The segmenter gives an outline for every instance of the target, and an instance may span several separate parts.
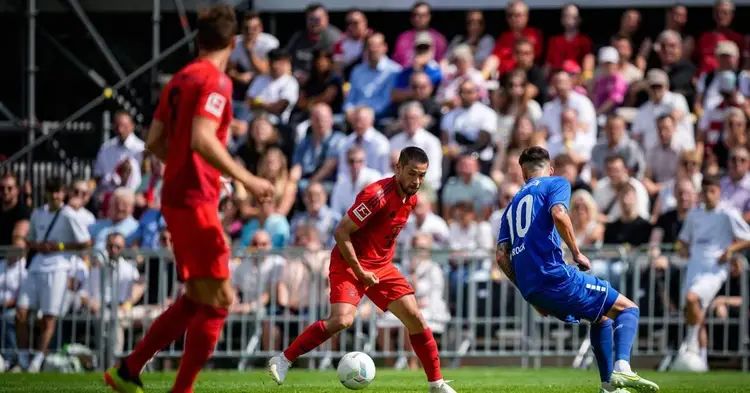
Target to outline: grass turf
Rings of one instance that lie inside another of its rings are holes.
[[[445,378],[455,380],[451,385],[460,393],[487,393],[492,392],[535,393],[540,392],[575,393],[598,392],[598,373],[594,370],[584,371],[561,369],[524,370],[505,368],[464,368],[455,370],[445,370]],[[320,372],[300,370],[292,370],[283,386],[276,386],[263,371],[237,372],[206,372],[201,374],[195,393],[305,393],[309,392],[324,393],[343,393],[348,392],[338,381],[334,372]],[[103,384],[101,374],[67,374],[69,375],[46,374],[0,374],[0,393],[51,393],[55,392],[66,393],[109,392]],[[750,375],[737,372],[713,372],[705,374],[663,373],[647,372],[643,375],[661,385],[661,392],[709,393],[718,392],[747,392],[750,385]],[[427,386],[422,372],[401,372],[389,370],[380,370],[371,386],[365,392],[396,393],[427,392]],[[147,392],[164,393],[170,388],[174,374],[151,373],[143,377]]]

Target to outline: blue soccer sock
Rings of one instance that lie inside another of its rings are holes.
[[[618,361],[622,360],[629,363],[632,346],[637,333],[639,317],[640,313],[638,307],[631,307],[620,312],[620,314],[615,318],[614,327],[615,360]]]
[[[590,330],[590,338],[592,349],[596,359],[602,383],[609,383],[613,369],[613,331],[612,326],[614,322],[610,319],[606,319],[604,322],[592,324]]]

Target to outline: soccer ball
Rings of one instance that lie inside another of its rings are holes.
[[[337,370],[340,382],[347,388],[353,390],[360,390],[365,388],[370,385],[374,378],[376,373],[376,369],[373,360],[367,354],[360,352],[351,352],[342,357],[339,362]]]
[[[686,372],[704,372],[708,371],[705,363],[702,358],[697,353],[689,352],[680,353],[677,357],[673,362],[670,368],[671,371]]]

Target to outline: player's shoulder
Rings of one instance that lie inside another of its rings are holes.
[[[231,80],[224,72],[219,71],[213,64],[208,61],[200,59],[190,63],[181,69],[173,78],[173,80],[182,81],[188,81],[211,87],[216,86],[220,92],[227,94],[231,94],[232,85]]]
[[[360,195],[361,202],[365,202],[369,205],[376,205],[385,202],[389,196],[395,192],[395,182],[393,177],[388,177],[376,181],[363,188]]]

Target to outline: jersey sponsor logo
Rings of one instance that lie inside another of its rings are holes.
[[[363,203],[360,203],[353,211],[354,215],[361,221],[363,221],[372,214],[370,209]]]
[[[226,98],[219,93],[214,92],[209,95],[204,108],[207,112],[217,117],[221,117],[225,107],[226,103]]]

